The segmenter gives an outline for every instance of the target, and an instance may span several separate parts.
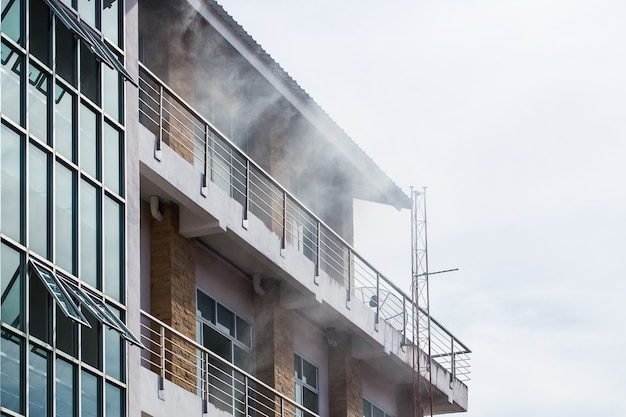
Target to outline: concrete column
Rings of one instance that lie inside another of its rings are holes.
[[[352,357],[350,336],[346,333],[340,332],[336,333],[337,346],[329,348],[328,364],[329,376],[329,417],[363,417],[362,371],[360,362]]]
[[[256,369],[256,376],[262,381],[289,398],[293,398],[295,393],[293,322],[289,312],[280,306],[280,281],[267,279],[262,283],[266,292],[265,296],[255,295],[254,308],[255,313],[254,334]],[[285,415],[291,415],[294,411],[287,409]],[[275,413],[280,413],[280,409],[275,409]],[[274,409],[274,405],[267,406]]]
[[[150,247],[151,251],[150,296],[151,314],[194,341],[196,337],[196,282],[195,277],[196,247],[193,241],[185,238],[179,234],[179,207],[172,203],[161,204],[161,211],[164,217],[161,223],[151,218],[151,228]],[[167,369],[168,378],[187,390],[194,392],[196,383],[195,349],[192,344],[175,335],[165,335],[170,340],[167,344]]]

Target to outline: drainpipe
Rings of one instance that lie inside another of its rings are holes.
[[[159,222],[163,221],[163,214],[160,212],[159,207],[159,197],[155,195],[151,195],[153,196],[150,196],[150,211],[153,218]]]

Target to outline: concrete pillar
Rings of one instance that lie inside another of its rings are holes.
[[[254,334],[256,370],[256,377],[289,398],[294,398],[295,392],[293,322],[288,311],[280,306],[280,282],[275,280],[267,279],[262,283],[266,292],[265,296],[255,295],[254,308],[255,313]],[[279,402],[275,405],[267,405],[268,408],[274,408],[276,413],[280,413]],[[287,409],[285,415],[292,415],[294,410]],[[269,399],[274,397],[268,394]]]
[[[352,357],[350,336],[346,333],[340,332],[336,333],[337,346],[329,348],[328,364],[329,376],[329,417],[363,417],[362,371],[360,362]]]
[[[193,241],[185,238],[179,234],[179,207],[172,203],[161,204],[163,219],[160,223],[152,218],[150,242],[151,257],[150,266],[150,296],[151,314],[194,341],[196,337],[196,282],[195,277],[196,255],[196,247]],[[168,339],[166,359],[168,379],[189,391],[195,392],[196,378],[196,368],[195,349],[192,344],[175,335],[165,335]]]

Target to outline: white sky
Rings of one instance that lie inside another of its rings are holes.
[[[226,9],[401,187],[428,185],[430,271],[459,267],[461,271],[431,277],[431,313],[473,350],[468,417],[525,416],[575,417],[584,415],[625,416],[626,368],[626,301],[626,49],[626,2],[615,0],[395,0],[292,1],[282,0],[220,0]],[[358,204],[356,249],[410,293],[410,227],[408,214],[372,204]]]

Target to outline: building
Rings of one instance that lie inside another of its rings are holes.
[[[414,306],[406,295],[353,250],[353,198],[408,208],[411,200],[380,169],[214,0],[2,0],[0,181],[0,266],[1,270],[0,411],[1,416],[107,416],[236,415],[399,417],[413,415],[416,382],[432,381],[433,412],[440,414],[467,410],[468,349],[433,319],[431,366],[425,379],[414,372],[415,364],[427,365],[427,357],[412,346]]]

